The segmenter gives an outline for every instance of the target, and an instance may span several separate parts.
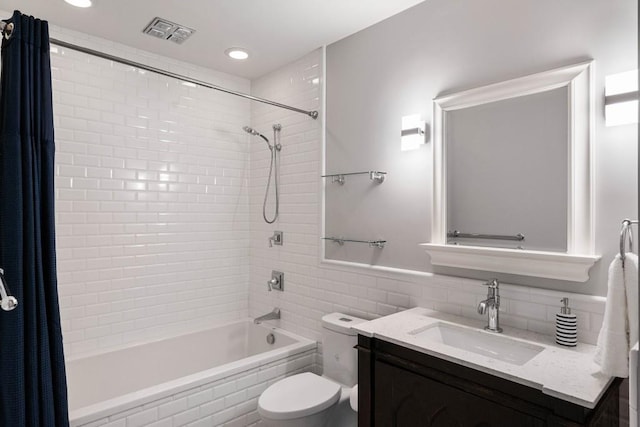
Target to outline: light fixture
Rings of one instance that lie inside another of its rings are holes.
[[[76,7],[85,8],[91,7],[92,5],[92,0],[65,0],[67,3]]]
[[[605,116],[606,126],[613,126],[636,123],[638,122],[638,70],[633,70],[625,72],[611,75],[605,78]]]
[[[226,50],[225,51],[226,54],[233,59],[239,60],[243,60],[248,59],[249,55],[247,51],[241,48],[235,47],[233,47]]]
[[[402,117],[401,138],[401,151],[405,151],[417,149],[426,142],[425,135],[425,122],[421,121],[419,113]]]

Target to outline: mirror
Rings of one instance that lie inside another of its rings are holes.
[[[446,114],[445,133],[447,204],[447,244],[455,244],[566,252],[567,246],[568,146],[567,87],[459,109]]]
[[[434,265],[483,270],[586,282],[589,268],[600,258],[594,255],[591,134],[592,106],[592,62],[587,62],[439,97],[434,100],[434,186],[432,242],[424,245]]]

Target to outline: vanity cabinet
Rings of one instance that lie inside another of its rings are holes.
[[[613,427],[619,425],[619,410],[618,406],[620,379],[614,379],[595,408],[591,409],[544,394],[539,390],[384,341],[360,335],[358,340],[359,408],[359,426],[396,427],[440,426],[445,427],[475,427],[602,426]]]

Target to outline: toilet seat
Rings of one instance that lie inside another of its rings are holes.
[[[312,373],[306,372],[282,379],[269,387],[261,394],[258,403],[258,412],[263,416],[273,420],[285,420],[299,418],[315,414],[334,405],[340,399],[341,385]]]

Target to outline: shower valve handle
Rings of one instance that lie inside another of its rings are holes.
[[[281,231],[275,231],[273,235],[274,236],[269,237],[268,239],[269,247],[273,247],[274,245],[278,246],[282,246],[283,244],[283,232]]]
[[[284,273],[280,271],[273,270],[272,273],[271,279],[267,281],[268,289],[270,291],[275,290],[279,291],[283,291],[284,290],[283,286],[284,282]]]
[[[268,290],[271,291],[272,291],[273,288],[278,286],[279,282],[280,281],[276,278],[273,278],[267,282],[268,286]]]

